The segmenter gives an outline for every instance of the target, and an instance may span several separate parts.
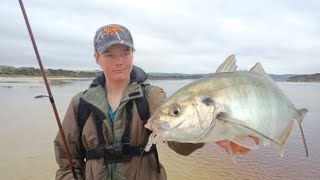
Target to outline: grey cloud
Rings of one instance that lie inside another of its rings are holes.
[[[231,53],[236,53],[239,63],[244,68],[251,66],[257,61],[262,61],[269,73],[312,73],[319,72],[320,68],[319,56],[320,38],[319,12],[316,7],[320,7],[318,1],[252,1],[248,0],[239,2],[231,1],[204,1],[200,3],[196,1],[155,1],[161,3],[166,3],[158,13],[145,10],[138,0],[133,3],[127,3],[123,1],[89,1],[75,0],[65,1],[60,0],[54,1],[46,1],[34,0],[25,2],[26,9],[31,23],[40,53],[47,66],[53,68],[97,69],[93,56],[92,39],[97,28],[109,23],[118,23],[127,26],[132,32],[137,49],[135,63],[148,71],[161,72],[210,73]],[[36,65],[35,57],[18,3],[14,1],[1,1],[0,6],[0,36],[1,40],[0,47],[0,65],[6,65],[25,66]]]

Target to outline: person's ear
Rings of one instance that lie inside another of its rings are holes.
[[[99,55],[96,51],[94,54],[95,59],[97,64],[100,65],[100,63],[98,57]]]

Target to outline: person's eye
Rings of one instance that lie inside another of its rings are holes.
[[[104,54],[104,57],[108,58],[112,58],[113,56],[113,54],[109,53],[108,54]]]
[[[131,54],[129,52],[126,52],[122,53],[122,56],[129,56]]]

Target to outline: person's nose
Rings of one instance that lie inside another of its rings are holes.
[[[116,66],[122,66],[124,61],[124,58],[119,55],[120,56],[117,56],[115,60]]]

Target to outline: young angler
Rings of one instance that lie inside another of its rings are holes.
[[[147,143],[150,132],[144,126],[150,115],[152,116],[158,108],[166,99],[166,93],[159,87],[152,85],[146,83],[147,75],[142,69],[133,65],[134,53],[135,50],[132,37],[129,31],[126,27],[115,24],[111,24],[102,27],[97,30],[94,39],[94,56],[97,64],[99,64],[103,71],[92,83],[89,88],[73,97],[67,111],[62,124],[64,129],[79,179],[84,179],[88,180],[97,179],[128,180],[163,180],[167,179],[164,167],[159,162],[158,154],[155,146],[153,146],[150,152],[144,152],[144,148]],[[54,142],[56,158],[59,168],[56,174],[56,180],[62,180],[73,179],[72,173],[67,159],[62,140],[61,135],[58,133]],[[176,152],[182,155],[188,155],[205,145],[203,144],[193,144],[172,142],[168,142],[168,146]],[[243,153],[247,153],[238,146],[234,145],[234,150]]]

